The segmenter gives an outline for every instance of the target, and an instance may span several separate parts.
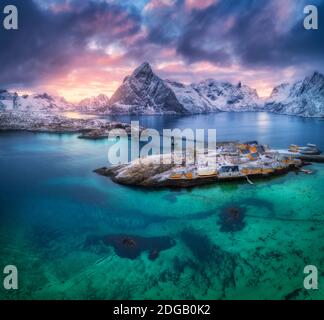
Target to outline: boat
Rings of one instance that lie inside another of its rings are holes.
[[[193,175],[192,172],[189,172],[184,175],[186,179],[193,179]]]
[[[300,169],[300,171],[306,174],[311,174],[314,172],[312,170],[302,169]]]
[[[181,173],[176,173],[171,175],[170,174],[169,179],[175,180],[178,180],[183,178],[183,174]]]
[[[188,172],[186,173],[176,173],[169,176],[169,179],[174,180],[178,180],[193,179],[193,174],[192,172]]]

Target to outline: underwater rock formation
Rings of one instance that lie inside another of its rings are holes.
[[[166,236],[154,237],[143,237],[134,235],[117,234],[113,235],[107,235],[99,237],[97,236],[91,236],[87,238],[86,242],[86,246],[98,244],[100,241],[107,246],[112,246],[119,257],[126,258],[134,260],[140,256],[142,252],[147,251],[149,252],[149,259],[153,261],[158,258],[160,252],[169,249],[175,245],[175,241],[171,238]]]
[[[225,232],[236,232],[242,230],[245,226],[245,209],[237,206],[232,206],[223,209],[219,216],[219,220],[218,224],[220,225],[220,231]]]

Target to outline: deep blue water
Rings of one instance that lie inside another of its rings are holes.
[[[126,122],[134,121],[138,120],[143,127],[150,128],[154,128],[160,131],[163,129],[178,128],[183,129],[187,128],[196,129],[217,129],[217,141],[242,140],[257,140],[261,143],[268,144],[277,148],[285,148],[292,144],[304,145],[308,143],[314,143],[324,149],[323,132],[324,123],[323,119],[310,119],[292,116],[287,116],[271,114],[263,112],[257,113],[252,112],[236,113],[225,113],[185,116],[187,117],[177,116],[111,116],[106,118]]]

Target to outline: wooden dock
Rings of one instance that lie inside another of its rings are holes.
[[[280,154],[288,157],[297,158],[305,161],[312,162],[324,163],[324,155],[306,155],[298,153],[284,152],[279,151]]]
[[[324,155],[302,155],[302,154],[298,156],[295,157],[305,161],[314,162],[324,163]]]

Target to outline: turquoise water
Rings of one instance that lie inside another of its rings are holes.
[[[19,291],[7,292],[0,286],[0,299],[247,299],[324,299],[321,283],[324,266],[324,166],[318,163],[311,166],[315,174],[309,175],[291,173],[271,180],[255,181],[254,185],[242,183],[230,183],[200,187],[187,190],[147,190],[118,185],[94,173],[93,169],[107,165],[108,141],[79,140],[76,135],[40,134],[13,132],[0,134],[0,270],[7,264],[15,264],[19,271]],[[216,127],[221,139],[256,139],[276,147],[284,147],[291,143],[303,144],[311,141],[324,149],[324,121],[262,114],[241,114],[225,114],[179,118],[169,117],[140,117],[141,125],[158,128],[187,127],[207,128]],[[147,238],[168,236],[175,244],[168,246],[154,259],[150,259],[150,252],[144,250],[135,259],[119,256],[117,251],[105,241],[89,241],[89,239],[100,239],[117,234]],[[303,289],[303,270],[306,264],[315,264],[319,270],[319,291],[307,291]],[[242,221],[232,232],[228,230],[224,214],[234,209],[238,212]],[[126,122],[132,118],[123,118]]]

